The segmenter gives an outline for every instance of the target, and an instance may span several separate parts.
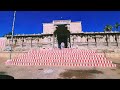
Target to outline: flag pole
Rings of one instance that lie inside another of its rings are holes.
[[[12,51],[13,47],[12,49],[13,45],[13,41],[14,31],[14,27],[15,21],[16,11],[14,11],[14,15],[12,27],[12,33],[11,40],[12,40],[10,53],[10,60],[11,58]]]

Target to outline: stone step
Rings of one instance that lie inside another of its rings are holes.
[[[98,64],[94,63],[96,64],[91,63],[93,64],[89,63],[37,63],[39,62],[35,63],[21,62],[10,62],[12,63],[8,63],[8,65],[12,65],[23,66],[32,66],[36,65],[39,66],[71,66],[82,67],[80,66],[89,67],[116,67],[116,64],[110,64],[96,63]]]
[[[11,60],[8,62],[28,62],[32,63],[36,62],[40,63],[38,62],[44,63],[42,62],[47,63],[51,63],[49,62],[54,63],[112,63],[112,61],[100,60]]]
[[[15,58],[11,60],[7,60],[6,65],[15,65],[22,66],[26,65],[24,66],[35,65],[40,65],[57,66],[92,66],[90,67],[94,66],[99,67],[99,66],[108,67],[116,67],[116,65],[111,63],[113,62],[108,60],[107,59],[104,54],[99,54],[94,50],[87,50],[75,49],[67,48],[61,49],[61,50],[57,48],[58,49],[32,49],[26,54],[25,54],[18,56]]]

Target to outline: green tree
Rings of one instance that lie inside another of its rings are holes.
[[[12,32],[8,32],[7,34],[3,35],[4,38],[6,35],[12,35]]]
[[[104,29],[104,32],[111,32],[113,27],[110,25],[106,25]]]
[[[12,35],[12,32],[7,33],[9,34],[5,34],[8,35]]]
[[[116,21],[115,27],[116,31],[120,31],[118,30],[120,25],[118,22],[117,23]]]

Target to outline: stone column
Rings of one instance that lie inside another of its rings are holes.
[[[39,47],[39,38],[37,38],[37,47]]]
[[[115,40],[118,48],[118,39],[117,35],[115,35]]]
[[[88,34],[86,40],[87,38],[87,47],[89,45]]]
[[[11,43],[11,39],[9,39],[9,46]]]
[[[76,37],[74,34],[73,39],[73,47],[75,45],[75,41]]]
[[[106,40],[107,46],[109,46],[108,41],[108,35],[106,33]]]
[[[30,38],[30,47],[32,47],[32,38]]]
[[[96,35],[95,34],[94,40],[95,38],[95,46],[97,47]]]
[[[25,39],[26,47],[28,47],[28,38]]]
[[[55,37],[53,33],[53,49],[54,47],[55,41]]]
[[[22,41],[22,48],[23,46],[24,39],[20,40]]]
[[[15,41],[15,45],[16,47],[17,40],[16,38],[15,40],[14,43]]]
[[[42,36],[41,38],[40,36],[39,41],[40,49],[42,46]]]
[[[70,46],[69,47],[71,48],[71,35],[69,39],[70,39],[69,42],[70,40],[69,44]]]
[[[119,42],[120,44],[120,37],[118,33],[118,47],[120,46]]]
[[[24,38],[24,42],[25,46],[27,46],[27,42],[26,38]]]

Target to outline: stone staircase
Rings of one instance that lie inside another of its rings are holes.
[[[54,49],[33,49],[31,50],[27,53],[16,57],[10,60],[8,60],[6,61],[6,65],[10,65],[25,66],[34,66],[32,65],[39,66],[62,66],[79,67],[116,67],[116,64],[113,64],[112,61],[107,60],[107,59],[104,55],[104,54],[97,53],[97,51],[93,50],[84,50],[80,49],[66,48],[60,49],[56,48]]]

